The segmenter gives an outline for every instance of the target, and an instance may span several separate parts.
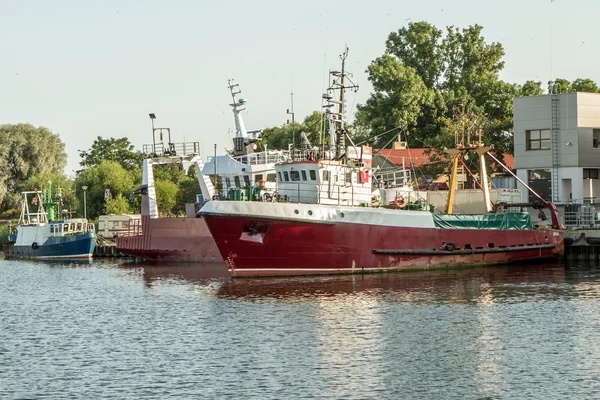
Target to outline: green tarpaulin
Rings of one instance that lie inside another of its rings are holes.
[[[500,213],[498,214],[455,214],[449,215],[433,214],[435,224],[437,228],[448,229],[482,229],[505,230],[521,230],[532,229],[531,216],[527,213]]]

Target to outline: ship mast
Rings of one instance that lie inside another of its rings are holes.
[[[345,89],[352,89],[356,92],[359,88],[350,78],[351,74],[345,71],[345,61],[348,55],[349,48],[347,46],[344,53],[340,55],[341,63],[341,71],[330,71],[330,84],[326,94],[323,95],[323,99],[327,102],[324,106],[331,122],[333,123],[335,135],[335,149],[334,158],[339,160],[345,157],[345,151],[346,147],[345,142],[346,129],[345,126]],[[336,90],[340,90],[339,100],[334,100],[332,93]],[[338,108],[338,112],[332,112],[331,109],[337,104]],[[346,86],[346,79],[350,84]]]
[[[261,130],[247,131],[242,117],[241,112],[245,110],[244,106],[247,100],[243,98],[236,99],[236,95],[240,94],[241,90],[237,89],[240,84],[235,84],[233,79],[228,80],[228,87],[230,90],[233,102],[230,105],[234,114],[236,129],[236,134],[233,140],[234,144],[234,149],[233,151],[235,156],[250,154],[254,152],[253,148],[253,144],[258,141],[255,134],[260,133]]]

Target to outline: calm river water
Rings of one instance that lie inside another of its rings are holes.
[[[228,399],[409,399],[600,398],[600,266],[553,264],[466,270],[318,278],[229,279],[222,266],[117,264],[113,262],[59,263],[0,261],[0,399],[169,399],[205,398]]]

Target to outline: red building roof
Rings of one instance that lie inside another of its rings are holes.
[[[377,153],[387,158],[391,162],[398,166],[403,166],[403,162],[406,167],[411,166],[410,162],[414,163],[414,166],[420,166],[430,162],[430,155],[426,154],[427,148],[413,148],[407,149],[383,149],[380,151],[376,151],[373,153]],[[507,167],[514,170],[514,157],[506,152],[504,155],[504,162]],[[434,149],[430,154],[436,153]]]

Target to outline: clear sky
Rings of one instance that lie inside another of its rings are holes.
[[[597,33],[600,0],[461,0],[287,1],[226,1],[182,0],[162,1],[0,0],[0,123],[29,123],[48,127],[63,139],[69,156],[68,173],[77,167],[80,160],[76,149],[88,149],[96,137],[127,137],[140,151],[143,144],[152,142],[149,112],[157,114],[156,126],[171,128],[173,141],[199,141],[203,156],[212,155],[215,142],[220,153],[230,147],[234,127],[227,84],[228,78],[234,78],[249,101],[244,116],[248,130],[285,124],[292,90],[297,120],[319,109],[327,71],[339,68],[339,57],[346,43],[350,50],[347,65],[361,87],[356,96],[350,94],[348,108],[353,110],[368,97],[371,89],[364,72],[368,64],[383,53],[387,36],[412,21],[426,21],[440,28],[452,25],[462,28],[480,23],[487,42],[498,41],[504,45],[506,66],[500,78],[518,84],[530,79],[546,82],[553,78],[589,78],[600,83],[600,37]]]

